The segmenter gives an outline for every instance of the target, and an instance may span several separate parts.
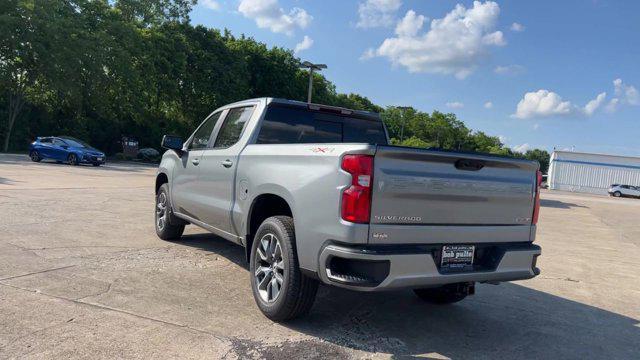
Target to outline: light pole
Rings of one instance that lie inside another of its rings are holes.
[[[308,68],[309,70],[309,78],[308,93],[308,97],[307,102],[311,104],[312,94],[313,78],[313,74],[314,70],[318,70],[319,71],[327,68],[327,65],[323,64],[314,64],[308,61],[304,61],[304,62],[300,64],[300,68]]]
[[[397,106],[396,108],[402,111],[401,114],[401,119],[402,121],[401,126],[401,130],[400,137],[401,137],[400,141],[402,142],[403,140],[403,136],[405,124],[405,117],[404,113],[407,109],[408,110],[412,108],[408,106]]]

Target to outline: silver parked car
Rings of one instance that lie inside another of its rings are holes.
[[[161,145],[169,150],[163,155],[156,179],[156,232],[161,239],[179,239],[186,224],[193,224],[244,247],[250,266],[251,285],[256,304],[267,317],[280,322],[307,313],[313,304],[319,282],[360,291],[411,289],[423,300],[436,303],[454,303],[473,293],[475,282],[499,282],[532,278],[540,272],[535,263],[542,250],[534,242],[539,210],[540,165],[533,161],[478,154],[389,146],[386,131],[380,117],[373,113],[272,98],[260,98],[227,105],[210,114],[186,141],[174,136],[165,136]]]
[[[612,184],[608,190],[609,196],[620,197],[633,197],[640,198],[640,187],[632,186],[628,185]]]

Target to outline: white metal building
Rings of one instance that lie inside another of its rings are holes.
[[[635,157],[562,151],[554,151],[551,156],[547,182],[550,189],[601,194],[606,194],[611,184],[622,184],[640,186],[640,157]]]

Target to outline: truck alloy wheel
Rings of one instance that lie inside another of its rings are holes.
[[[167,219],[167,198],[165,192],[160,192],[157,197],[156,210],[156,227],[158,231],[162,231],[166,225]]]
[[[254,279],[259,293],[262,300],[270,303],[275,301],[278,297],[283,284],[285,267],[282,255],[282,248],[280,242],[275,234],[271,233],[267,233],[259,240],[259,244],[255,256],[256,269],[254,273]]]
[[[184,223],[176,219],[171,210],[171,204],[169,196],[168,186],[165,182],[159,189],[156,196],[156,200],[154,216],[156,233],[162,240],[176,240],[180,239],[185,227]]]
[[[251,246],[250,267],[250,276],[253,295],[257,305],[264,315],[273,321],[285,321],[306,314],[310,309],[316,296],[318,281],[302,274],[298,264],[296,252],[295,230],[292,218],[287,216],[274,216],[264,220],[258,229]]]

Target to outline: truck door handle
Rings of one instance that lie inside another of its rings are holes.
[[[197,166],[198,164],[199,166],[199,159],[193,159],[192,161],[193,165]]]
[[[229,168],[233,165],[233,162],[230,160],[228,159],[224,161],[223,160],[222,164],[224,167]]]

